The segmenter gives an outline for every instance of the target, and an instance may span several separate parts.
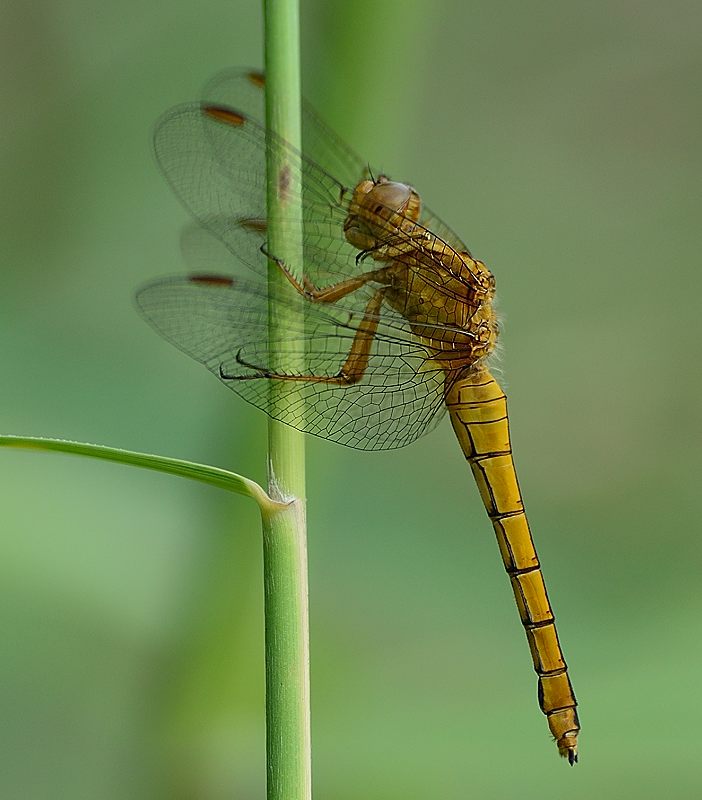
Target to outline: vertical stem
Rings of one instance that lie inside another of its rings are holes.
[[[269,421],[269,492],[273,498],[292,501],[288,508],[263,519],[264,561],[266,697],[267,800],[311,800],[311,757],[309,691],[309,637],[305,505],[304,437],[301,433],[273,419]],[[299,16],[297,0],[264,0],[267,129],[272,133],[267,153],[268,251],[292,267],[302,268],[301,187],[296,177],[300,174],[298,153],[301,146],[299,54]],[[284,309],[275,303],[276,296],[292,289],[272,261],[269,267],[269,337],[272,369],[277,367],[275,343],[286,342],[285,369],[304,368],[304,346],[292,354],[284,332],[295,326],[288,324],[289,314],[304,314],[303,300],[293,293]],[[272,404],[282,407],[291,402],[297,384],[279,382],[270,386]],[[279,138],[291,143],[293,150],[282,150],[273,144]],[[296,229],[291,222],[300,221]]]

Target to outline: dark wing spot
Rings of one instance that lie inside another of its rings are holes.
[[[260,72],[252,71],[247,74],[247,78],[251,83],[260,88],[265,88],[265,75]]]
[[[196,274],[188,276],[188,280],[192,283],[229,288],[235,286],[235,281],[233,278],[226,276],[211,274]]]
[[[286,201],[289,190],[291,181],[291,172],[289,164],[285,164],[279,172],[278,181],[278,193],[281,200]]]
[[[267,231],[267,223],[266,219],[256,218],[242,218],[238,220],[239,226],[245,229],[253,232],[265,234]]]
[[[202,110],[205,115],[217,121],[237,127],[243,125],[246,121],[246,117],[240,113],[226,106],[208,105],[203,105]]]

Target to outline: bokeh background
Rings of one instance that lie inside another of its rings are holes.
[[[536,703],[536,680],[493,535],[448,423],[404,451],[372,455],[309,440],[309,511],[315,795],[340,800],[500,798],[694,798],[699,796],[702,628],[699,468],[702,115],[702,8],[694,0],[562,2],[305,2],[302,6],[305,93],[369,162],[410,181],[496,274],[504,322],[503,359],[520,477],[581,709],[581,765],[571,770],[558,757]],[[265,418],[153,333],[134,312],[133,292],[145,279],[182,270],[177,233],[187,217],[158,172],[150,147],[151,125],[168,106],[198,97],[201,85],[224,66],[262,64],[261,11],[258,2],[8,1],[2,11],[0,160],[0,431],[98,442],[219,464],[264,481]],[[257,800],[264,797],[263,649],[260,532],[254,504],[187,481],[74,457],[3,450],[0,454],[2,515],[0,550],[0,795],[7,800],[164,798]]]

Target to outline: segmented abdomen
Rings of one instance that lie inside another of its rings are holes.
[[[446,402],[457,438],[470,465],[486,509],[494,528],[504,564],[512,585],[521,621],[525,629],[538,679],[539,704],[547,719],[560,753],[572,764],[577,761],[577,737],[580,729],[576,709],[577,704],[568,675],[542,573],[526,517],[513,461],[505,395],[491,374],[484,368],[456,381],[447,390]]]

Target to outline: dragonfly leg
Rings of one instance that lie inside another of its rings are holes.
[[[284,381],[294,381],[312,383],[320,383],[343,386],[353,385],[362,379],[368,366],[372,344],[376,333],[384,291],[381,287],[370,299],[365,309],[364,315],[357,329],[350,349],[344,364],[336,375],[329,376],[309,374],[299,375],[280,373],[248,363],[237,353],[236,362],[253,370],[255,374],[242,376],[227,374],[221,364],[219,370],[219,377],[224,380],[250,380],[263,378]]]
[[[296,291],[308,300],[312,302],[333,303],[362,287],[369,282],[375,282],[384,283],[387,267],[363,273],[358,276],[351,278],[321,289],[317,288],[305,275],[301,283],[292,273],[282,260],[274,257],[266,250],[264,245],[261,249],[264,254],[278,266]]]

